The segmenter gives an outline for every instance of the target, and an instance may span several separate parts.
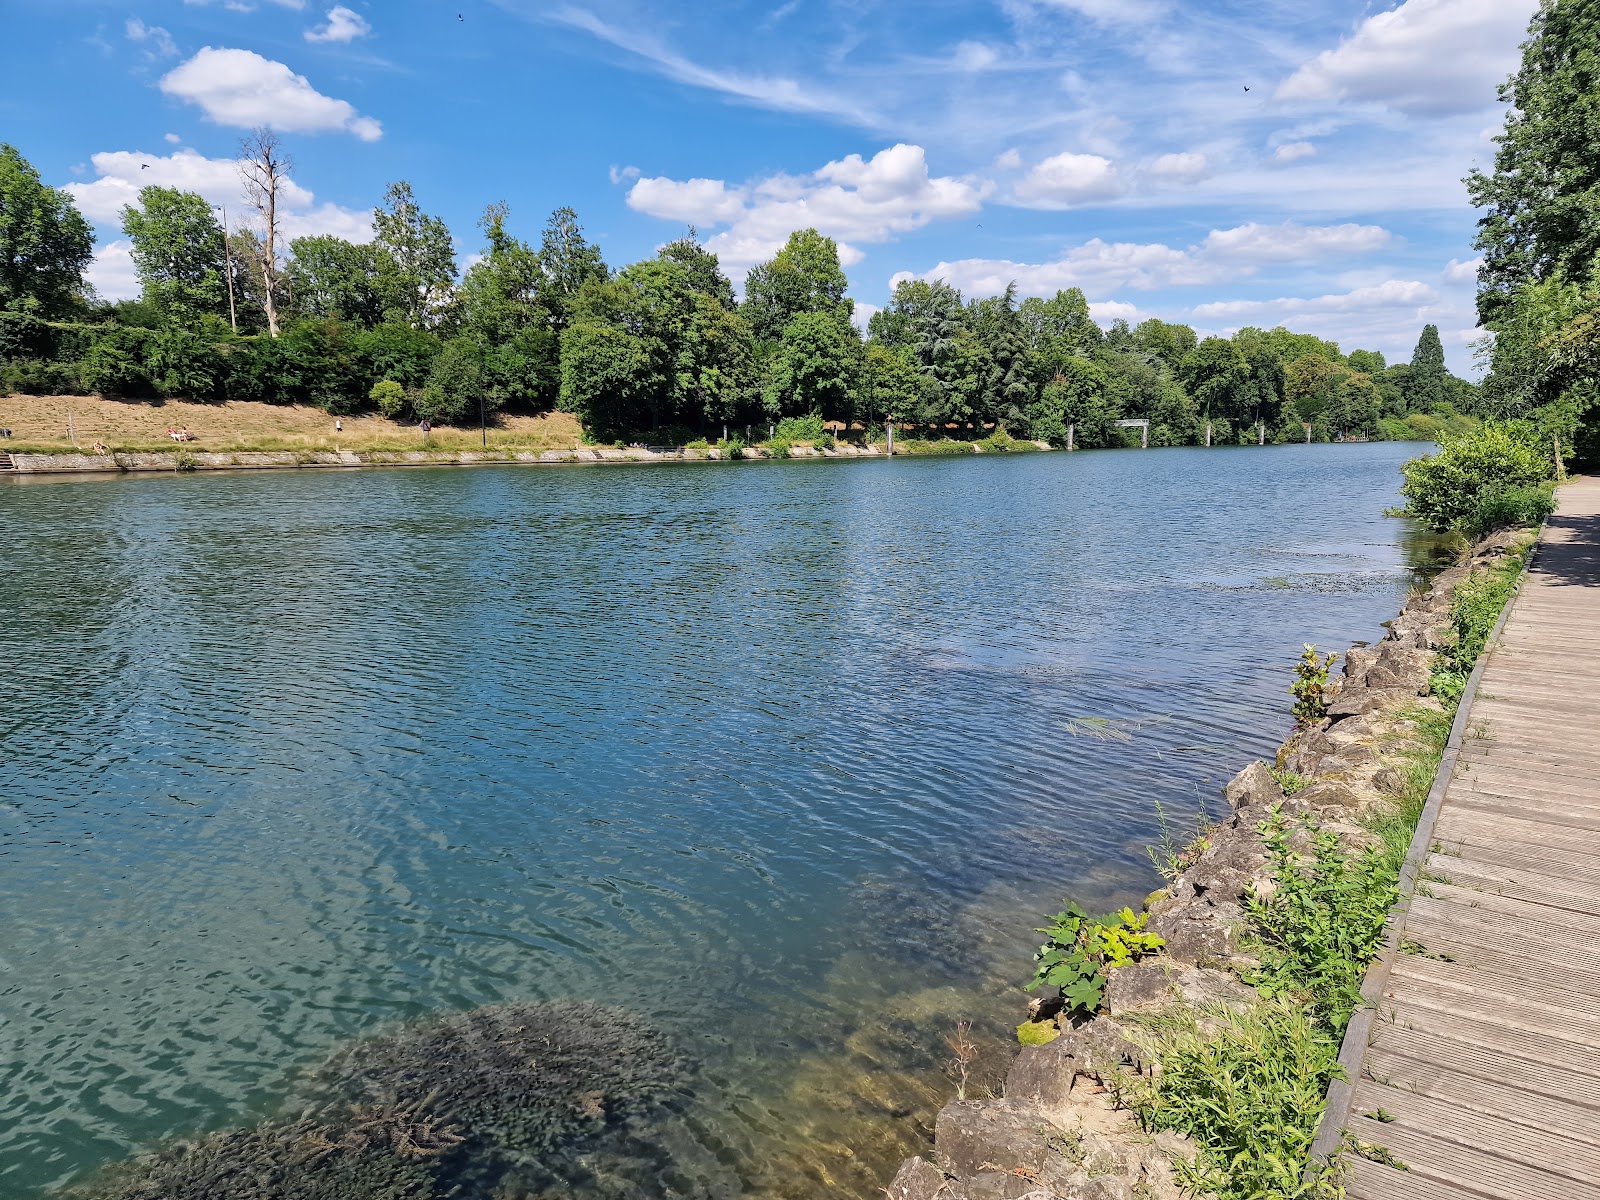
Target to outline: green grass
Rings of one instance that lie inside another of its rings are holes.
[[[1449,642],[1437,655],[1432,671],[1432,693],[1452,708],[1458,703],[1472,669],[1481,654],[1505,604],[1512,594],[1521,575],[1532,540],[1531,534],[1528,542],[1514,552],[1476,572],[1456,588],[1451,605]]]

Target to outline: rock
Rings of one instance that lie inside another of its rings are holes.
[[[1074,1051],[1076,1043],[1069,1038],[1058,1038],[1047,1045],[1025,1046],[1010,1067],[1005,1080],[1005,1090],[1008,1097],[1031,1102],[1046,1110],[1057,1111],[1067,1107],[1078,1071],[1078,1061]]]
[[[1341,692],[1329,706],[1328,715],[1330,720],[1336,723],[1350,717],[1382,713],[1392,708],[1397,708],[1416,698],[1416,693],[1408,688],[1379,688],[1363,684]]]
[[[1392,767],[1384,767],[1374,773],[1371,780],[1372,786],[1378,790],[1392,797],[1398,797],[1405,791],[1406,781],[1399,771]]]
[[[1166,954],[1177,962],[1193,965],[1203,965],[1227,961],[1232,958],[1236,947],[1236,938],[1232,931],[1216,921],[1191,915],[1193,909],[1184,909],[1154,918],[1147,924],[1147,929],[1164,937]]]
[[[1052,1128],[1046,1114],[1032,1104],[1009,1096],[995,1101],[956,1101],[939,1112],[936,1124],[936,1145],[940,1161],[948,1173],[970,1180],[986,1171],[1014,1172],[1020,1170],[1036,1176],[1049,1161],[1053,1152],[1040,1128]]]
[[[1195,1008],[1215,1004],[1249,1004],[1255,994],[1230,972],[1182,966],[1160,956],[1112,971],[1108,979],[1107,1005],[1114,1016],[1123,1012],[1160,1007],[1179,1002]]]
[[[1283,798],[1283,790],[1264,763],[1257,759],[1236,775],[1224,788],[1224,795],[1230,807],[1235,810],[1273,802]]]
[[[1366,647],[1354,647],[1346,653],[1343,670],[1345,681],[1345,688],[1358,687],[1364,683],[1365,674],[1377,657],[1377,651]]]
[[[885,1191],[889,1200],[950,1200],[949,1181],[946,1175],[931,1163],[918,1156],[905,1161]]]
[[[1348,810],[1358,809],[1362,803],[1362,797],[1354,790],[1346,784],[1329,780],[1319,780],[1298,793],[1296,798],[1308,806],[1320,809],[1330,808]]]

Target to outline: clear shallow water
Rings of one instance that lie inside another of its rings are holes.
[[[703,1066],[680,1152],[716,1195],[865,1196],[919,1140],[952,1087],[942,1070],[950,1021],[975,1019],[990,1078],[999,1072],[1037,917],[1070,893],[1098,905],[1138,898],[1155,883],[1141,848],[1156,832],[1152,800],[1191,812],[1251,755],[1269,752],[1286,730],[1288,667],[1306,640],[1331,648],[1378,636],[1425,562],[1405,523],[1381,518],[1414,445],[1367,445],[920,460],[639,468],[416,470],[179,476],[0,487],[0,1193],[24,1198],[153,1139],[233,1124],[274,1110],[292,1073],[342,1040],[399,1018],[508,1000],[589,997],[633,1007],[675,1035]],[[1128,741],[1097,738],[1085,717],[1119,721]]]

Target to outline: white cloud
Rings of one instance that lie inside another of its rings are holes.
[[[1276,91],[1279,100],[1376,102],[1403,113],[1429,115],[1448,114],[1487,108],[1495,103],[1495,89],[1516,64],[1518,48],[1538,0],[1407,0],[1397,8],[1368,17],[1340,46],[1323,52],[1284,81]]]
[[[1019,170],[1022,166],[1024,160],[1019,150],[1015,148],[1009,148],[998,155],[994,161],[994,166],[997,170],[1008,171]]]
[[[1181,249],[1158,243],[1107,242],[1098,238],[1069,249],[1057,259],[1043,263],[1026,263],[1003,259],[969,259],[941,263],[926,272],[902,272],[891,279],[891,287],[902,278],[943,279],[971,295],[996,294],[1015,281],[1021,294],[1046,296],[1073,286],[1095,294],[1126,288],[1145,291],[1178,286],[1192,286],[1249,278],[1263,265],[1346,257],[1379,249],[1389,243],[1392,235],[1378,226],[1345,225],[1317,227],[1288,223],[1268,227],[1254,223],[1225,230],[1212,230],[1200,244]]]
[[[131,17],[125,24],[125,32],[129,40],[146,45],[147,56],[152,59],[174,56],[179,53],[178,49],[169,32],[164,28],[157,26],[148,26],[142,21]]]
[[[1442,277],[1446,282],[1455,283],[1476,283],[1478,279],[1478,273],[1483,261],[1480,257],[1465,261],[1453,259],[1449,262],[1442,273]]]
[[[851,242],[880,243],[938,220],[975,214],[993,190],[992,183],[967,177],[931,177],[922,147],[900,143],[865,160],[859,153],[831,162],[808,176],[777,175],[735,186],[713,179],[677,180],[647,177],[638,179],[627,194],[630,207],[650,215],[709,228],[727,227],[706,242],[732,274],[772,255],[794,230],[813,227],[839,241],[841,261],[848,266],[860,261],[863,253]]]
[[[1278,324],[1308,317],[1383,309],[1417,309],[1438,300],[1437,290],[1420,281],[1390,280],[1380,284],[1347,292],[1308,298],[1282,298],[1264,301],[1256,300],[1223,301],[1200,304],[1190,311],[1198,318]]]
[[[348,43],[371,34],[372,27],[362,15],[340,4],[327,11],[327,24],[306,30],[304,36],[307,41],[315,43]]]
[[[1111,161],[1101,155],[1062,153],[1043,160],[1030,169],[1014,187],[1015,201],[1023,206],[1046,209],[1066,209],[1077,205],[1112,199],[1124,192],[1124,185]]]
[[[236,226],[253,214],[245,204],[236,160],[207,158],[190,149],[180,150],[167,157],[132,151],[101,152],[90,159],[100,177],[91,183],[67,183],[65,187],[87,219],[104,226],[120,226],[122,208],[137,203],[140,189],[145,186],[171,187],[200,194],[210,203],[228,209],[230,224]],[[280,194],[280,217],[286,237],[327,234],[364,242],[371,237],[371,211],[346,209],[330,203],[317,204],[313,192],[289,178],[284,181]]]
[[[117,240],[100,247],[96,252],[86,272],[86,279],[102,300],[112,301],[135,298],[140,294],[140,285],[131,255],[132,243],[126,240]]]
[[[871,128],[882,123],[863,106],[858,97],[831,93],[785,77],[749,74],[704,66],[667,47],[650,35],[613,26],[586,9],[568,5],[546,15],[545,19],[585,32],[644,60],[668,78],[687,85],[715,91],[741,101],[781,111],[831,115]]]
[[[1160,178],[1177,182],[1191,182],[1205,177],[1209,172],[1209,164],[1205,155],[1197,152],[1183,152],[1160,155],[1150,166],[1150,172]]]
[[[610,182],[614,185],[639,178],[643,172],[636,166],[629,165],[619,168],[613,164],[609,169]]]
[[[952,64],[960,70],[975,72],[989,68],[999,61],[1000,55],[996,49],[984,43],[969,40],[959,43],[952,57]]]
[[[1270,262],[1300,262],[1375,251],[1389,244],[1393,236],[1381,226],[1348,223],[1328,226],[1305,226],[1290,221],[1274,225],[1250,223],[1227,230],[1214,230],[1205,238],[1204,251],[1213,258],[1262,264]]]
[[[1309,141],[1296,141],[1277,146],[1272,155],[1273,161],[1283,163],[1291,162],[1317,155],[1317,147]]]
[[[1146,20],[1160,12],[1164,6],[1156,0],[1041,0],[1047,7],[1074,12],[1099,23],[1111,25],[1124,25]]]
[[[174,145],[181,144],[182,139],[179,134],[171,133],[164,134],[164,140],[168,143]]]
[[[163,93],[197,104],[212,122],[244,128],[264,126],[287,132],[349,131],[365,142],[381,138],[381,124],[370,117],[361,116],[349,102],[322,95],[304,78],[283,64],[245,50],[206,47],[160,80]]]

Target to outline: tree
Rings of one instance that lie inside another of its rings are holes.
[[[1066,445],[1068,425],[1074,426],[1074,444],[1087,448],[1112,444],[1114,436],[1110,422],[1120,418],[1121,411],[1111,394],[1111,377],[1104,367],[1088,358],[1073,356],[1061,362],[1058,370],[1029,407],[1027,416],[1032,437],[1059,445]]]
[[[1031,351],[1043,381],[1052,378],[1069,359],[1090,356],[1103,342],[1103,333],[1092,319],[1084,293],[1078,288],[1057,291],[1050,299],[1030,297],[1021,304],[1020,320],[1027,333]]]
[[[1181,362],[1181,377],[1206,418],[1230,418],[1237,410],[1236,393],[1248,384],[1250,377],[1250,368],[1243,352],[1233,342],[1217,337],[1203,339]]]
[[[279,194],[294,164],[282,150],[277,134],[268,128],[258,128],[241,144],[239,169],[247,199],[260,216],[261,228],[252,232],[253,261],[261,286],[261,299],[269,336],[276,338],[279,334],[278,294],[281,284],[278,246],[281,234],[278,212]]]
[[[721,271],[718,258],[699,242],[697,231],[691,225],[686,235],[662,247],[658,255],[662,260],[678,263],[686,269],[690,286],[695,290],[717,300],[723,308],[731,311],[737,306],[731,282]]]
[[[768,415],[779,417],[847,412],[860,380],[862,360],[861,343],[853,327],[836,311],[805,311],[796,315],[783,330],[781,345],[768,366],[768,378],[763,394]]]
[[[374,210],[373,221],[376,245],[387,254],[392,276],[386,288],[398,318],[420,330],[438,326],[449,302],[456,277],[454,246],[447,225],[439,218],[421,212],[409,183],[401,180],[388,186],[383,205]]]
[[[1351,351],[1347,357],[1347,361],[1352,370],[1360,372],[1376,379],[1387,369],[1386,357],[1380,352],[1356,349]]]
[[[1033,369],[1027,335],[1016,304],[1016,284],[1011,282],[1000,296],[975,301],[969,306],[967,324],[987,354],[988,368],[979,405],[979,420],[1020,427],[1033,390],[1032,375]]]
[[[1437,326],[1429,324],[1424,327],[1412,357],[1406,387],[1406,404],[1409,412],[1432,412],[1452,398],[1451,376],[1447,368]]]
[[[611,438],[638,428],[646,402],[644,394],[651,385],[649,355],[640,338],[619,326],[577,315],[560,334],[561,407],[577,415],[587,431],[600,438]]]
[[[1501,101],[1510,105],[1491,174],[1473,170],[1466,182],[1474,205],[1481,209],[1476,246],[1482,253],[1478,305],[1480,321],[1486,328],[1497,329],[1521,288],[1561,272],[1571,279],[1584,278],[1600,249],[1600,92],[1595,85],[1597,61],[1600,57],[1600,10],[1586,0],[1544,0],[1532,19],[1519,70],[1498,90]]]
[[[599,248],[586,240],[574,209],[562,207],[553,211],[545,227],[539,253],[540,265],[548,283],[548,305],[553,325],[557,330],[564,329],[569,320],[573,303],[586,285],[604,282],[611,275]]]
[[[1133,329],[1132,336],[1135,345],[1158,356],[1172,371],[1177,371],[1185,357],[1197,347],[1198,341],[1195,331],[1187,325],[1168,323],[1151,317]]]
[[[508,209],[501,203],[487,207],[481,222],[488,243],[480,260],[470,268],[457,293],[461,331],[481,345],[484,386],[497,406],[519,402],[543,408],[554,404],[559,388],[559,341],[551,322],[546,275],[538,253],[505,230]]]
[[[82,274],[93,257],[93,234],[68,194],[44,185],[36,169],[11,145],[0,142],[0,311],[23,312],[46,318],[63,317],[81,304],[85,287]]]
[[[131,254],[141,283],[142,296],[169,325],[193,326],[205,318],[222,318],[228,310],[225,236],[208,202],[198,194],[162,187],[146,187],[139,193],[139,204],[122,209],[122,229],[132,244]]]
[[[796,316],[805,313],[829,313],[849,322],[854,304],[845,294],[849,283],[839,262],[837,242],[810,228],[792,233],[786,243],[773,259],[751,268],[746,280],[744,314],[756,338],[775,342]]]
[[[315,318],[338,318],[367,328],[379,324],[392,303],[386,292],[395,275],[394,265],[381,246],[355,243],[333,236],[320,235],[296,238],[290,243],[291,255],[287,276],[297,315]]]

